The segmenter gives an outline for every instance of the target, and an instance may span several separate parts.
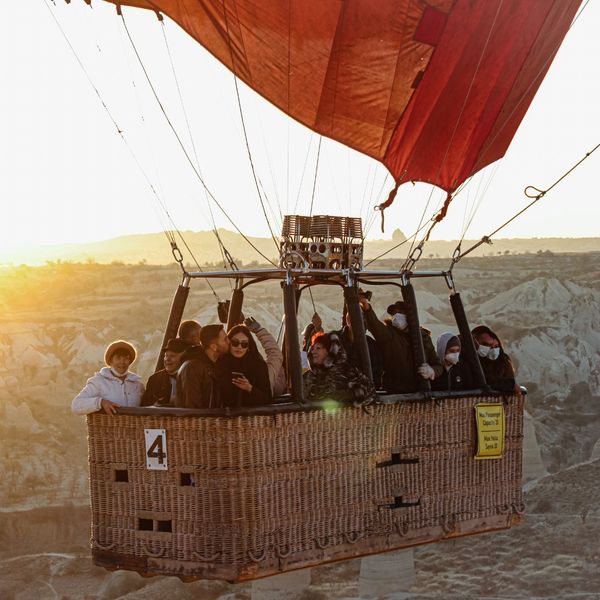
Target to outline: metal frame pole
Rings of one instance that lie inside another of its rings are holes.
[[[186,304],[190,289],[189,287],[190,279],[186,276],[183,281],[176,290],[171,306],[159,355],[154,372],[164,369],[163,361],[164,355],[163,349],[169,339],[177,337],[178,329],[182,319],[183,314]]]
[[[364,324],[363,313],[358,300],[358,289],[354,286],[344,287],[344,296],[346,305],[350,318],[353,338],[353,342],[356,346],[360,362],[360,366],[363,373],[373,382],[372,368]]]
[[[291,382],[291,389],[292,397],[300,403],[304,403],[303,383],[297,315],[296,292],[298,291],[290,273],[282,285],[285,317],[285,333],[284,342],[286,351],[287,363],[287,372]]]
[[[244,296],[244,291],[237,286],[232,292],[229,308],[227,322],[227,332],[234,326],[240,323],[241,319]]]
[[[414,362],[413,367],[416,373],[417,367],[427,362],[422,338],[415,293],[409,279],[406,275],[402,280],[401,291],[404,302],[407,308],[407,319],[409,328],[409,332],[413,349],[413,358]],[[431,391],[431,385],[429,380],[424,379],[417,374],[418,391]]]
[[[479,359],[477,354],[464,308],[459,292],[452,291],[450,295],[450,302],[457,325],[459,330],[461,343],[461,351],[466,357],[467,363],[471,370],[474,377],[476,386],[487,391],[490,389],[488,385]]]

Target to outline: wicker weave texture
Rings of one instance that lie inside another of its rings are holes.
[[[366,411],[354,407],[263,416],[223,417],[121,416],[89,415],[88,420],[94,559],[105,566],[131,563],[136,570],[192,577],[215,577],[235,581],[323,562],[511,525],[515,513],[521,512],[522,398],[504,397],[506,412],[505,454],[501,460],[475,460],[476,436],[473,405],[500,399],[482,397],[377,405]],[[146,469],[144,429],[166,429],[168,471],[155,471]]]

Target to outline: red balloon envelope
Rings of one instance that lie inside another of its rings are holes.
[[[582,0],[309,0],[107,0],[114,3],[151,9],[169,16],[236,75],[277,107],[314,131],[338,141],[384,163],[398,182],[425,181],[451,192],[476,171],[503,156],[574,17]]]

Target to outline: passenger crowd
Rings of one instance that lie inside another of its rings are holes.
[[[72,402],[72,412],[81,415],[102,410],[108,415],[115,414],[117,406],[167,406],[187,408],[232,408],[262,406],[287,392],[287,381],[283,354],[272,334],[251,317],[227,331],[219,324],[202,325],[192,320],[181,322],[177,337],[169,340],[162,350],[164,368],[150,376],[145,387],[140,377],[128,370],[138,354],[131,343],[119,340],[109,344],[104,356],[105,366],[89,380]],[[435,391],[460,391],[476,388],[472,368],[462,356],[460,336],[450,331],[440,335],[434,348],[430,331],[422,327],[420,332],[427,362],[415,364],[405,303],[398,301],[390,305],[383,321],[377,317],[370,303],[370,294],[361,293],[360,300],[373,378],[372,382],[361,370],[360,358],[349,315],[346,311],[340,331],[324,332],[320,317],[316,314],[303,332],[304,397],[306,401],[327,400],[363,405],[372,401],[379,389],[391,393],[409,393],[419,390],[419,379],[428,380]],[[480,324],[471,331],[481,366],[489,386],[498,391],[520,394],[510,357],[504,352],[500,339],[489,327]],[[264,351],[264,359],[257,345],[257,340]]]

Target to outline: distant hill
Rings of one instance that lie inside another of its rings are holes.
[[[64,261],[110,263],[116,261],[127,263],[168,264],[174,262],[167,240],[162,232],[124,236],[87,244],[68,244],[30,248],[11,253],[0,251],[0,264],[42,264],[48,261]],[[587,238],[506,238],[495,240],[492,245],[483,245],[473,252],[472,256],[533,253],[548,251],[555,253],[590,252],[600,251],[600,237]],[[222,258],[213,231],[183,231],[182,235],[200,265],[207,263],[221,264]],[[264,263],[264,259],[238,234],[221,228],[219,234],[228,250],[238,263],[247,264],[253,261]],[[425,247],[423,257],[450,257],[458,242],[449,240],[432,240]],[[370,240],[366,243],[365,258],[371,259],[393,248],[398,243],[391,240]],[[277,252],[272,238],[248,237],[254,246],[268,258],[275,260]],[[404,258],[408,252],[409,244],[405,244],[387,253],[386,258]],[[193,264],[193,260],[182,242],[177,240],[187,263]],[[464,240],[461,248],[466,249],[477,240]]]

